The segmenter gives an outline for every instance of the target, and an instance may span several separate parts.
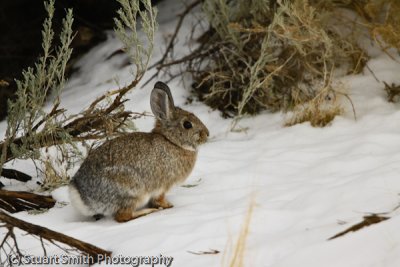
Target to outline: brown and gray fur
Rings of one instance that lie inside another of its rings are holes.
[[[190,174],[195,164],[197,155],[197,148],[200,144],[205,143],[209,134],[208,130],[204,125],[194,114],[174,106],[173,98],[167,85],[157,81],[151,94],[150,104],[156,119],[154,128],[151,133],[138,132],[127,134],[105,142],[101,146],[90,152],[88,156],[72,179],[69,189],[72,204],[84,214],[89,216],[110,215],[120,222],[127,221],[150,213],[163,208],[169,208],[173,206],[165,199],[165,194],[172,186],[182,183]]]

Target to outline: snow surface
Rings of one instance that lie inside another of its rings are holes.
[[[186,183],[193,187],[175,187],[167,196],[176,207],[121,224],[108,218],[97,221],[82,216],[70,206],[66,186],[55,190],[53,196],[67,205],[59,205],[45,213],[37,215],[19,212],[16,217],[75,237],[112,251],[114,255],[137,256],[174,256],[172,266],[228,266],[252,200],[254,204],[244,254],[244,266],[293,267],[335,266],[346,267],[400,267],[400,219],[398,206],[400,202],[400,152],[399,104],[387,103],[383,83],[378,83],[368,69],[362,73],[345,77],[340,80],[346,84],[357,113],[357,120],[354,120],[349,102],[344,98],[345,114],[336,118],[330,127],[314,128],[308,123],[283,128],[287,115],[280,113],[266,113],[239,121],[240,131],[230,131],[233,121],[221,118],[219,113],[198,102],[185,105],[190,87],[177,79],[169,84],[177,105],[195,113],[208,126],[211,136],[209,142],[201,147],[196,167]],[[79,112],[97,96],[116,87],[115,78],[122,84],[128,84],[131,78],[128,67],[120,68],[126,57],[119,55],[105,59],[121,46],[110,32],[109,40],[88,52],[79,62],[80,72],[70,79],[62,98],[63,105],[71,112]],[[161,25],[157,36],[154,62],[161,56],[164,46],[164,37],[172,33],[180,6],[167,0],[159,5]],[[367,65],[381,81],[399,83],[400,65],[385,54],[375,52]],[[359,222],[369,213],[384,213],[391,219],[329,241],[327,239]],[[138,112],[150,111],[149,96],[153,83],[141,89],[137,88],[129,96],[128,109]],[[18,237],[24,250],[30,254],[42,255],[42,248],[37,240],[22,235]],[[183,54],[188,48],[186,38],[192,23],[186,22],[176,53]],[[149,131],[153,124],[153,117],[146,117],[135,122],[140,131]],[[28,162],[18,162],[16,167],[34,174],[34,168]],[[189,252],[219,250],[219,254],[197,255]],[[3,121],[0,125],[1,132],[6,128]],[[155,72],[149,71],[144,80]],[[5,183],[10,189],[17,186]]]

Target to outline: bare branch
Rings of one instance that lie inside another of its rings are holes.
[[[55,205],[56,201],[50,196],[45,196],[23,191],[14,191],[0,190],[0,209],[2,209],[12,213],[16,212],[29,210],[36,209],[47,209],[51,208]]]
[[[174,31],[174,32],[161,59],[148,68],[150,69],[163,65],[168,55],[172,50],[174,46],[176,38],[179,32],[183,22],[185,18],[189,13],[189,12],[197,6],[203,1],[201,0],[197,0],[192,3],[188,5],[184,11],[179,15],[179,19]]]
[[[77,249],[87,255],[92,257],[94,262],[92,263],[96,263],[102,258],[111,256],[111,252],[100,248],[91,244],[82,241],[74,238],[41,226],[26,222],[22,220],[13,217],[9,215],[4,212],[0,211],[0,221],[4,222],[9,231],[5,237],[13,239],[17,255],[22,255],[22,254],[18,246],[16,238],[13,230],[15,227],[27,233],[40,238],[40,241],[46,240],[55,245],[55,242],[59,242],[69,246],[70,247]],[[5,238],[1,244],[0,249],[3,249],[7,239]],[[43,242],[42,245],[43,248]]]

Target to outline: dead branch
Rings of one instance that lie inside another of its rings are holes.
[[[47,209],[51,208],[55,205],[56,201],[50,196],[45,196],[23,191],[14,191],[0,190],[0,208],[7,211],[11,213],[35,209]]]
[[[1,172],[1,176],[6,177],[4,178],[12,179],[24,182],[28,181],[32,179],[32,177],[22,172],[12,169],[10,169],[2,168]]]
[[[6,223],[3,227],[8,228],[8,233],[3,241],[0,245],[0,249],[4,249],[3,247],[7,241],[8,237],[12,238],[16,247],[17,245],[16,238],[13,231],[15,227],[27,233],[40,238],[41,240],[45,239],[54,245],[58,246],[56,242],[62,243],[78,250],[89,256],[91,256],[93,260],[93,263],[97,263],[101,258],[110,257],[112,253],[109,251],[105,250],[93,245],[74,238],[58,232],[54,231],[44,227],[30,223],[24,221],[13,217],[4,212],[0,211],[0,222]],[[21,253],[18,247],[17,248],[20,257]]]
[[[203,45],[201,45],[190,54],[176,60],[162,64],[158,65],[157,68],[160,69],[187,62],[191,61],[195,59],[204,57],[211,54],[217,50],[219,49],[219,44],[214,46],[213,46],[205,51],[202,52],[203,48],[204,48]]]
[[[207,49],[205,49],[205,43],[201,43],[199,47],[194,50],[189,54],[178,59],[167,62],[160,63],[156,66],[157,70],[157,72],[150,77],[143,85],[144,86],[146,85],[159,75],[160,72],[167,67],[169,67],[180,64],[185,63],[191,64],[194,60],[201,59],[203,59],[210,55],[214,53],[220,49],[221,43],[214,45]]]

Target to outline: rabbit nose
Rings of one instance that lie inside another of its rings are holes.
[[[204,132],[207,138],[208,137],[210,136],[210,133],[207,128]]]

